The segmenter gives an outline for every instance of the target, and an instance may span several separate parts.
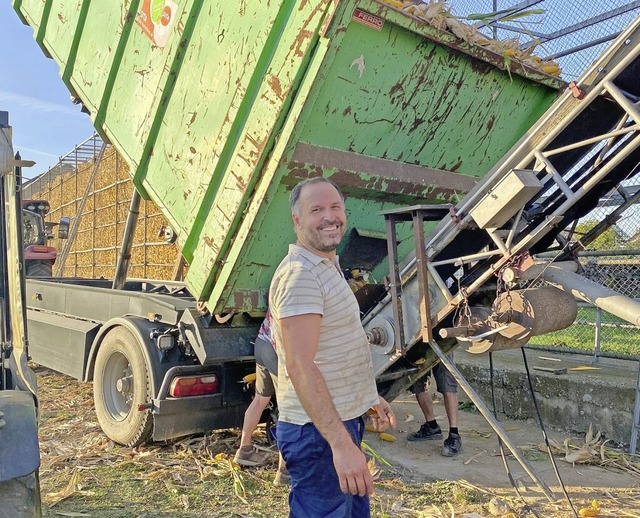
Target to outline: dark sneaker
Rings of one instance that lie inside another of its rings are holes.
[[[456,434],[450,434],[448,438],[444,442],[442,450],[442,455],[447,457],[451,457],[455,456],[460,452],[461,448],[461,439],[460,435]]]
[[[434,429],[430,428],[428,424],[424,423],[417,432],[408,435],[407,440],[412,441],[437,440],[442,439],[442,432],[439,426]]]

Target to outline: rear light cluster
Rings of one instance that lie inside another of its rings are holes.
[[[174,398],[202,395],[213,394],[219,392],[219,384],[218,377],[214,374],[206,375],[182,376],[175,376],[170,384],[169,395]]]

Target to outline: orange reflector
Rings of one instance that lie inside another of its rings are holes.
[[[216,375],[209,374],[207,375],[203,375],[176,377],[172,380],[170,387],[169,394],[172,397],[184,397],[200,395],[213,394],[219,391],[219,383]]]
[[[30,248],[30,251],[35,252],[49,252],[50,250],[50,248],[46,246],[41,246],[35,245]]]

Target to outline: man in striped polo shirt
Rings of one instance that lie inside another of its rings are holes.
[[[279,448],[285,459],[292,483],[289,499],[290,517],[369,517],[369,497],[373,489],[373,481],[360,445],[364,431],[363,414],[374,407],[374,421],[380,430],[396,423],[389,404],[377,395],[370,350],[360,319],[358,303],[341,272],[336,250],[347,229],[344,199],[337,186],[322,177],[300,182],[291,192],[290,201],[293,221],[297,239],[275,272],[270,289],[269,305],[272,313],[279,363],[277,395],[279,407],[279,420],[276,433]]]

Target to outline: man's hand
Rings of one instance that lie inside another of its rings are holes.
[[[397,423],[395,415],[392,411],[389,403],[380,396],[379,397],[379,403],[372,406],[368,413],[372,420],[372,424],[376,432],[384,432],[390,427],[395,428]]]
[[[361,496],[370,495],[373,493],[373,479],[368,466],[365,455],[362,451],[349,437],[349,440],[341,445],[332,447],[334,465],[339,479],[340,487],[343,492]]]

